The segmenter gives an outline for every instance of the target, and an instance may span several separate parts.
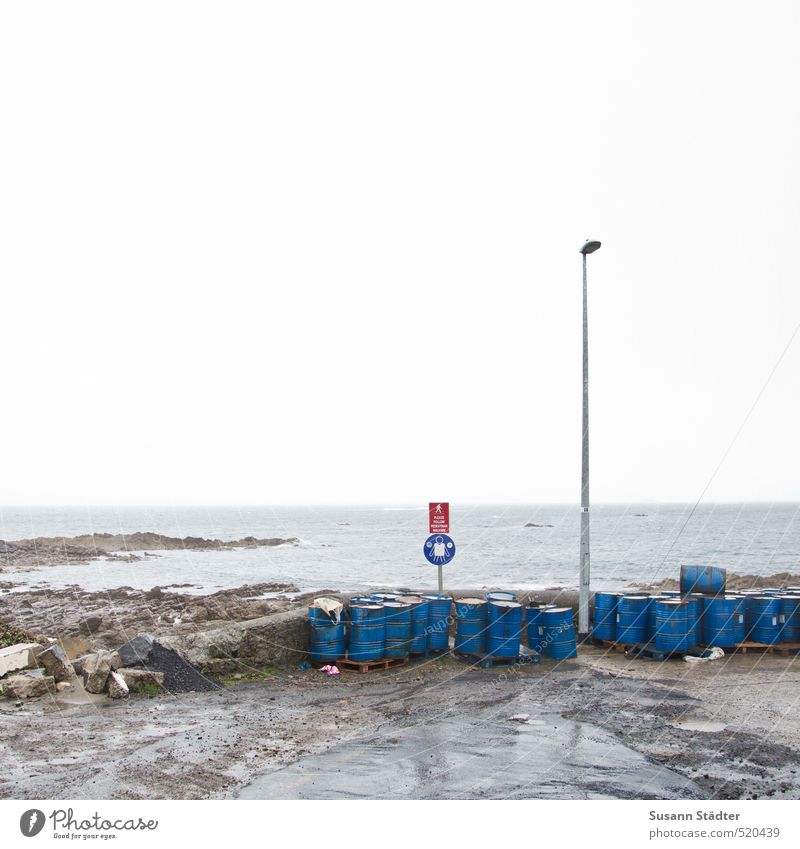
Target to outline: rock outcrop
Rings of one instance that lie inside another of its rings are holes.
[[[5,695],[10,698],[21,699],[28,699],[56,692],[56,684],[52,676],[36,676],[24,673],[6,677],[2,682],[2,688]]]
[[[173,648],[193,664],[205,671],[215,674],[234,671],[242,664],[252,667],[275,666],[295,666],[307,659],[310,639],[307,609],[301,608],[190,634],[165,638],[161,641],[169,647]]]
[[[85,691],[98,694],[105,692],[110,674],[121,665],[119,655],[115,652],[101,651],[90,655],[83,659],[82,670]]]
[[[56,682],[62,682],[69,681],[76,676],[72,665],[63,649],[57,643],[50,646],[36,655],[36,659],[39,665],[45,669],[47,673],[53,677]]]
[[[129,693],[129,689],[128,685],[122,676],[117,672],[112,670],[108,676],[107,689],[108,696],[113,699],[119,699],[128,697]]]

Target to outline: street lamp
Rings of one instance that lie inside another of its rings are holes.
[[[587,241],[581,249],[583,269],[583,394],[582,417],[582,465],[581,510],[580,567],[578,626],[579,635],[586,636],[589,631],[590,544],[589,491],[589,424],[588,401],[588,320],[587,297],[587,256],[599,249],[602,244],[598,241]]]

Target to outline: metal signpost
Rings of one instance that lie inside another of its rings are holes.
[[[583,265],[583,394],[582,417],[582,474],[581,499],[580,571],[578,625],[579,635],[588,636],[589,628],[590,549],[589,486],[589,453],[588,372],[588,312],[587,289],[587,255],[599,249],[602,244],[598,241],[587,241],[581,249]]]
[[[429,507],[429,530],[430,536],[426,539],[423,549],[424,555],[428,561],[438,567],[438,593],[443,594],[443,565],[450,562],[455,555],[456,550],[455,543],[449,535],[450,526],[449,515],[449,502],[430,502]]]

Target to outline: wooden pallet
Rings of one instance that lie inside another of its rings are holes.
[[[336,661],[336,665],[342,670],[355,671],[362,673],[377,671],[383,671],[408,664],[410,658],[406,657],[397,657],[383,658],[371,661],[355,661],[348,658],[342,658]]]
[[[747,654],[748,652],[759,653],[775,654],[783,656],[799,654],[800,650],[800,642],[767,644],[749,641],[745,641],[734,646],[722,648],[726,654],[735,653]]]
[[[491,668],[497,666],[507,666],[536,664],[540,662],[540,655],[521,647],[519,656],[510,657],[498,657],[486,654],[476,654],[454,651],[454,655],[458,658],[473,665],[483,668]]]
[[[644,643],[626,645],[625,652],[626,657],[631,657],[635,658],[642,657],[658,661],[663,661],[671,659],[682,659],[687,656],[702,656],[704,649],[695,646],[685,650],[669,651],[657,648],[654,642]]]
[[[620,643],[613,641],[593,638],[594,645],[623,653],[628,657],[644,657],[649,659],[661,661],[673,658],[682,658],[687,655],[700,656],[705,649],[698,647],[692,647],[686,650],[671,652],[657,649],[654,643]]]
[[[591,640],[591,644],[600,647],[618,651],[624,653],[626,649],[626,645],[609,640],[592,637]]]

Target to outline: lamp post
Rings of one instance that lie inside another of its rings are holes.
[[[578,626],[579,635],[587,636],[589,631],[590,546],[589,485],[589,441],[588,382],[588,319],[587,296],[587,256],[601,247],[600,241],[587,241],[581,249],[583,269],[583,393],[582,416],[582,465],[581,510],[580,567]]]

